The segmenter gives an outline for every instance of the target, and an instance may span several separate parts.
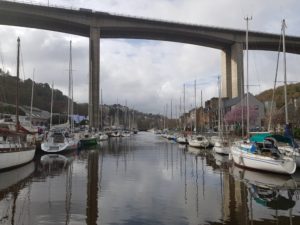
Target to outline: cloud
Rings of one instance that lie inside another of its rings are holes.
[[[217,96],[217,77],[221,72],[221,59],[219,50],[193,45],[160,41],[123,39],[101,39],[100,46],[100,83],[103,90],[103,99],[106,104],[114,104],[117,100],[124,105],[126,100],[128,105],[145,112],[163,113],[164,106],[172,100],[178,106],[180,95],[183,100],[183,84],[187,84],[186,91],[186,108],[192,107],[194,103],[193,81],[197,79],[197,104],[200,105],[200,90],[202,90],[204,101]],[[281,19],[286,18],[288,26],[287,35],[300,36],[298,9],[300,8],[300,2],[293,0],[281,1],[261,0],[245,1],[232,0],[226,1],[219,0],[213,1],[205,0],[201,1],[195,0],[182,1],[158,0],[151,1],[143,0],[138,1],[132,0],[125,1],[117,0],[49,0],[50,4],[78,8],[82,7],[96,10],[135,16],[222,27],[245,29],[245,22],[243,18],[248,15],[254,17],[250,23],[250,29],[266,32],[280,33]],[[72,40],[73,54],[74,94],[75,100],[79,102],[88,102],[88,58],[89,42],[87,38],[60,33],[34,29],[0,26],[0,55],[3,59],[5,68],[15,74],[16,42],[17,36],[21,36],[23,61],[23,68],[26,78],[31,77],[34,67],[36,71],[35,81],[42,82],[55,83],[55,87],[60,89],[67,95],[69,56],[69,40]],[[273,86],[277,52],[249,51],[249,67],[250,91],[255,94]],[[287,58],[288,80],[293,81],[299,80],[297,73],[298,55],[288,54]],[[40,0],[40,3],[47,4],[48,1]],[[279,71],[282,75],[282,65]]]

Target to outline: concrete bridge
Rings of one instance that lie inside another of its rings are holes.
[[[100,83],[99,79],[100,63],[100,47],[99,40],[102,38],[128,38],[158,40],[185,43],[220,49],[222,61],[222,96],[232,98],[240,95],[241,91],[241,82],[243,78],[243,51],[245,48],[245,31],[241,30],[220,28],[162,21],[109,14],[109,13],[93,11],[89,9],[70,9],[20,3],[8,1],[0,1],[0,24],[5,25],[17,26],[41,29],[66,33],[88,37],[90,41],[89,47],[90,51],[89,62],[89,111],[90,125],[94,127],[99,127],[99,89]],[[279,35],[259,32],[249,32],[249,49],[256,50],[264,50],[277,51],[280,37]],[[286,52],[300,54],[300,37],[286,36]]]

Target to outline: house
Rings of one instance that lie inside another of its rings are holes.
[[[260,128],[264,125],[263,122],[265,115],[264,104],[257,99],[256,100],[255,96],[250,93],[249,94],[249,109],[250,107],[252,113],[255,112],[257,116],[254,116],[257,118],[250,120],[250,130],[253,129]],[[245,109],[243,112],[244,118],[244,124],[246,121],[246,114],[247,116],[246,107],[246,102],[247,96],[246,94],[242,97],[244,98],[238,97],[224,100],[224,109],[225,115],[231,111],[238,108]],[[241,117],[241,112],[239,116]],[[240,106],[244,106],[243,108]],[[237,120],[238,122],[238,117]]]

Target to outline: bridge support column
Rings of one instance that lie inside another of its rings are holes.
[[[231,49],[223,49],[221,53],[221,86],[221,93],[222,97],[225,97],[232,98],[232,93],[231,88],[232,90],[231,71]]]
[[[100,75],[100,29],[96,27],[91,27],[90,30],[89,56],[89,104],[88,109],[89,123],[90,127],[99,128],[99,97]]]
[[[222,52],[222,97],[234,98],[240,96],[241,94],[241,87],[243,94],[244,87],[240,84],[243,80],[243,44],[241,43],[236,43],[232,45],[230,49],[224,49]]]

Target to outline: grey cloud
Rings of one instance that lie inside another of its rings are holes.
[[[182,87],[184,83],[192,83],[195,79],[204,85],[198,85],[197,103],[200,104],[200,90],[203,90],[203,101],[217,95],[216,78],[221,72],[221,59],[219,50],[185,44],[155,41],[114,39],[115,40],[105,39],[100,41],[100,83],[103,90],[105,104],[114,104],[118,98],[120,103],[125,104],[125,99],[132,106],[139,110],[147,112],[162,113],[164,105],[172,99],[177,102],[182,94]],[[103,0],[99,1],[93,0],[50,0],[50,4],[54,4],[78,8],[83,7],[98,10],[167,20],[241,29],[245,29],[245,22],[243,18],[248,15],[253,17],[249,28],[253,30],[280,33],[281,18],[286,18],[288,26],[287,34],[296,36],[300,34],[298,10],[300,6],[298,2],[293,0],[283,1],[260,0],[246,1],[231,0],[201,1],[197,0],[179,1],[151,1],[143,0],[139,1]],[[3,56],[5,67],[15,72],[16,39],[18,35],[22,37],[22,51],[26,78],[31,77],[33,68],[36,68],[36,81],[50,83],[55,80],[55,87],[62,89],[67,95],[69,48],[69,39],[73,41],[74,96],[77,102],[88,102],[88,39],[61,33],[13,27],[0,26],[0,52]],[[250,51],[250,84],[260,84],[260,86],[250,86],[250,92],[257,93],[273,86],[277,52]],[[288,54],[288,79],[292,81],[299,79],[297,75],[299,56]],[[189,86],[187,90],[187,107],[193,105],[193,87]],[[224,13],[224,9],[230,8],[231,13]],[[41,4],[48,2],[40,0]]]

